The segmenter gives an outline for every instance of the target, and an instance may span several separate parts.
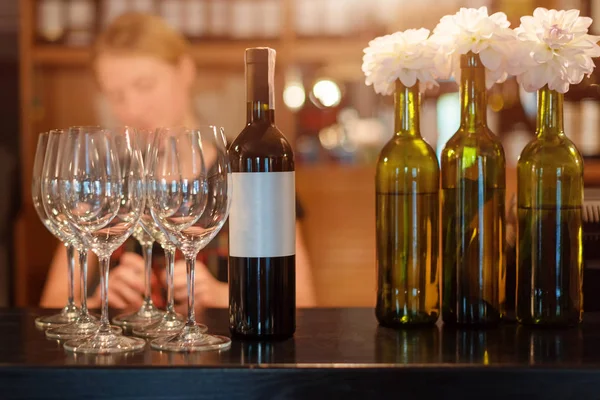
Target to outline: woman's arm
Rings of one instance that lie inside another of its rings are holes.
[[[196,305],[197,311],[207,307],[226,308],[229,302],[228,293],[228,284],[217,280],[202,263],[196,262],[195,287]],[[296,224],[296,303],[298,307],[312,307],[316,305],[316,297],[313,278],[307,251],[303,238],[301,227],[299,221]],[[180,312],[185,312],[187,305],[187,284],[185,264],[183,260],[179,260],[174,269],[175,273],[174,280],[174,296]],[[161,279],[164,283],[165,276],[163,271]]]
[[[303,237],[300,222],[296,222],[296,299],[297,307],[315,307],[317,302],[312,271],[308,254]]]
[[[47,275],[46,281],[43,289],[40,301],[40,306],[46,308],[62,308],[66,303],[68,292],[67,265],[67,254],[65,245],[59,244],[55,253]],[[76,304],[80,304],[80,270],[78,260],[78,253],[75,251],[74,286],[74,296]],[[93,276],[97,270],[97,265],[95,257],[88,256],[88,276]],[[93,308],[99,306],[99,304],[88,304],[88,307]]]

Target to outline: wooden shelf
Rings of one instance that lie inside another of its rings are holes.
[[[32,53],[33,63],[37,65],[73,66],[83,65],[88,63],[90,58],[90,49],[86,48],[75,48],[51,45],[39,45],[34,47]]]
[[[278,50],[278,62],[284,63],[289,62],[296,62],[313,63],[339,61],[350,62],[355,61],[360,63],[363,54],[362,50],[367,46],[368,41],[356,39],[313,38],[295,40],[283,47],[282,40],[231,40],[207,41],[200,43],[194,43],[191,47],[191,52],[199,66],[230,66],[243,65],[244,49],[251,47],[267,46]],[[91,54],[90,48],[84,47],[78,48],[59,45],[35,45],[32,49],[32,61],[35,66],[81,66],[89,63]]]
[[[191,53],[196,62],[199,66],[238,66],[242,67],[244,64],[244,55],[245,49],[252,47],[269,47],[273,48],[279,52],[283,48],[280,40],[222,40],[216,41],[208,40],[201,43],[193,43],[191,47]],[[277,61],[281,61],[279,56]]]
[[[596,187],[600,186],[600,160],[594,159],[584,159],[584,182],[587,187]]]
[[[299,39],[294,41],[290,52],[295,62],[330,62],[334,61],[351,62],[360,62],[363,55],[363,49],[368,46],[368,40],[363,39],[339,38],[308,38],[306,39]]]
[[[191,53],[200,66],[227,66],[243,63],[244,51],[247,47],[268,46],[276,49],[280,47],[278,41],[268,40],[266,41],[213,41],[200,44],[193,44],[191,48]],[[32,50],[33,64],[40,66],[83,66],[89,63],[91,55],[91,49],[86,47],[69,47],[61,45],[35,45]]]

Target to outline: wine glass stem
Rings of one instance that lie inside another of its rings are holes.
[[[102,304],[100,324],[99,333],[110,332],[110,326],[108,314],[108,281],[110,262],[110,257],[103,257],[99,259],[100,269],[101,300]]]
[[[152,289],[151,285],[152,263],[152,245],[142,245],[142,249],[144,261],[145,269],[145,285],[144,302],[146,306],[150,306],[152,303],[151,291]]]
[[[174,271],[175,251],[172,249],[165,249],[166,262],[166,274],[167,296],[167,313],[175,313],[174,306]]]
[[[190,258],[186,258],[187,280],[188,292],[188,318],[186,326],[190,327],[195,326],[196,322],[195,321],[195,267],[196,258],[192,257]]]
[[[67,245],[66,248],[67,255],[68,273],[68,305],[69,309],[74,307],[74,276],[75,258],[74,260],[75,254],[75,249],[73,245]]]
[[[79,253],[80,272],[81,276],[80,278],[81,286],[81,312],[83,316],[88,316],[87,299],[87,270],[88,266],[87,261],[87,250],[80,250]]]

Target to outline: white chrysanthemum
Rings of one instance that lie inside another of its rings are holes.
[[[489,15],[485,6],[478,9],[472,8],[462,8],[454,15],[448,15],[443,17],[434,30],[430,40],[438,44],[440,51],[437,58],[438,68],[445,73],[445,77],[453,76],[458,83],[460,79],[460,56],[472,52],[479,55],[482,63],[486,69],[486,85],[489,89],[496,82],[503,82],[508,76],[508,58],[514,43],[515,33],[509,28],[510,24],[505,13],[499,12]]]
[[[585,75],[591,74],[595,66],[591,58],[600,56],[600,48],[597,44],[600,37],[587,34],[588,29],[592,22],[591,18],[579,16],[579,10],[560,11],[537,8],[531,16],[521,17],[521,25],[515,29],[517,40],[515,55],[511,61],[512,73],[516,75],[518,81],[526,91],[534,92],[546,85],[552,90],[564,93],[569,90],[569,84],[579,84]]]
[[[362,69],[366,77],[365,81],[366,85],[373,85],[375,92],[384,95],[389,95],[394,92],[396,81],[400,80],[405,86],[411,87],[419,81],[422,89],[438,84],[435,80],[435,64],[434,59],[437,53],[437,46],[428,40],[429,30],[422,28],[420,29],[410,29],[405,31],[379,37],[369,42],[369,47],[364,49]]]

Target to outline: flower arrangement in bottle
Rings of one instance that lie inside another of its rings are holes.
[[[363,66],[367,85],[372,85],[377,93],[384,95],[394,95],[395,113],[395,133],[379,154],[376,172],[376,211],[377,273],[378,278],[376,315],[381,325],[394,327],[419,324],[432,324],[437,321],[440,311],[438,252],[439,166],[434,150],[423,138],[420,131],[420,92],[433,85],[437,85],[435,78],[437,74],[435,59],[438,53],[437,45],[428,40],[430,32],[426,29],[413,29],[373,39],[364,51]]]
[[[521,25],[516,29],[516,47],[511,64],[512,72],[525,90],[531,92],[537,91],[537,112],[536,137],[522,150],[517,167],[517,205],[518,209],[516,315],[519,322],[537,325],[573,325],[581,322],[583,313],[583,260],[582,237],[583,170],[583,160],[577,148],[565,134],[563,126],[563,94],[568,91],[570,85],[580,83],[585,75],[591,74],[595,66],[592,57],[600,56],[600,47],[596,44],[600,38],[587,34],[592,18],[581,17],[578,10],[560,11],[537,8],[531,16],[521,17]]]
[[[487,127],[487,88],[498,82],[504,81],[508,76],[509,53],[515,36],[504,13],[488,14],[486,6],[478,9],[461,8],[455,15],[444,16],[434,30],[431,40],[437,43],[439,48],[438,59],[447,73],[460,83],[460,96],[461,112],[459,129],[447,142],[441,154],[442,218],[442,316],[445,323],[467,325],[485,325],[496,324],[503,318],[505,298],[505,156],[500,140]]]

